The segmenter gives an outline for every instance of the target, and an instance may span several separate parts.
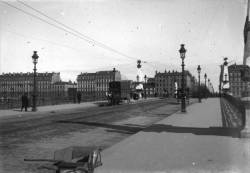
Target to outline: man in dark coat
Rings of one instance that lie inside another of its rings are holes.
[[[79,105],[81,101],[81,92],[77,92],[77,98]]]
[[[24,95],[23,94],[21,98],[22,104],[21,111],[22,111],[24,107],[26,112],[27,111],[28,105],[28,98],[26,92]]]

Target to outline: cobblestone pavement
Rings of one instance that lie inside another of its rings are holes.
[[[156,100],[147,103],[129,104],[110,107],[94,107],[82,109],[83,110],[77,109],[76,111],[54,112],[34,117],[30,116],[22,118],[12,119],[6,119],[0,122],[0,132],[1,136],[0,147],[0,160],[2,172],[9,173],[14,173],[31,172],[38,173],[47,171],[35,169],[41,164],[37,163],[28,164],[22,160],[25,158],[53,158],[53,154],[55,150],[65,148],[71,146],[99,146],[103,148],[106,148],[116,143],[150,125],[166,117],[179,110],[180,105],[173,102],[173,100]]]

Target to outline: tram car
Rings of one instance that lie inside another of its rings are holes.
[[[109,83],[108,98],[109,104],[114,105],[116,105],[120,103],[124,100],[130,101],[131,89],[131,81],[127,80],[123,80],[125,81],[114,81]]]

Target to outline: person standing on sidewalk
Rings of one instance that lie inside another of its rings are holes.
[[[26,112],[27,111],[28,105],[28,98],[26,92],[24,95],[23,94],[21,98],[22,104],[21,111],[22,111],[24,107]]]
[[[79,105],[81,101],[81,93],[80,90],[77,94],[77,98]]]

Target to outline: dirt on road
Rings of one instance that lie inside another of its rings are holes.
[[[9,173],[23,173],[30,172],[34,173],[49,172],[46,170],[41,170],[37,169],[42,163],[30,163],[24,162],[24,158],[28,158],[53,159],[54,151],[71,146],[97,146],[104,149],[116,143],[162,119],[167,117],[175,112],[179,110],[180,106],[171,101],[165,100],[157,100],[157,101],[135,104],[106,107],[87,108],[80,110],[62,113],[54,113],[51,115],[38,116],[37,118],[33,117],[29,117],[24,119],[8,120],[0,122],[0,133],[1,137],[0,144],[0,172]]]

